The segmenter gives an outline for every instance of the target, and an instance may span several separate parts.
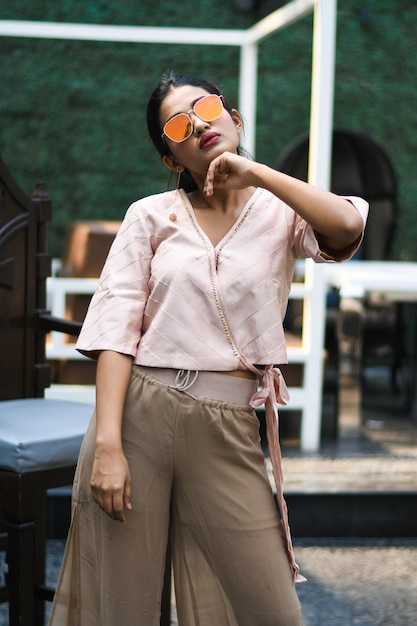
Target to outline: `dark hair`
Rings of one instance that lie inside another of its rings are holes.
[[[159,83],[152,93],[147,106],[147,124],[150,137],[161,157],[165,155],[169,156],[171,153],[167,144],[162,137],[162,130],[160,122],[160,111],[161,105],[165,98],[171,90],[181,86],[190,85],[195,87],[199,87],[210,93],[222,95],[220,90],[214,85],[202,79],[196,77],[178,74],[170,70],[164,75]],[[194,180],[187,170],[185,169],[180,178],[179,186],[183,187],[188,192],[195,190],[197,186]],[[224,107],[230,114],[232,110],[227,104],[223,96]]]

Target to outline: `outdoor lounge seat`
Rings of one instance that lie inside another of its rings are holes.
[[[81,443],[93,411],[93,406],[87,403],[41,398],[30,398],[26,399],[5,401],[0,403],[0,470],[24,474],[74,466],[77,461]]]
[[[0,603],[9,602],[9,626],[42,626],[45,621],[45,600],[52,600],[55,589],[45,586],[45,574],[48,490],[72,484],[81,443],[93,410],[92,404],[67,400],[44,398],[44,389],[51,384],[51,368],[45,357],[47,334],[52,330],[76,336],[80,331],[82,323],[54,317],[46,310],[46,280],[51,271],[51,259],[47,251],[47,224],[52,214],[51,203],[42,183],[38,183],[31,198],[25,195],[13,180],[4,163],[0,157],[0,460],[0,550],[6,550],[7,570],[5,584],[0,587]],[[168,558],[162,604],[161,626],[170,626],[170,562]]]
[[[1,507],[7,535],[7,585],[3,592],[4,599],[9,601],[9,626],[26,626],[44,623],[44,601],[53,599],[54,590],[45,586],[45,570],[47,519],[47,489],[71,485],[81,443],[93,410],[92,405],[86,403],[40,398],[27,398],[0,402],[0,467]]]
[[[0,602],[9,602],[9,626],[38,626],[44,623],[44,601],[52,599],[55,590],[45,587],[45,562],[47,527],[47,493],[50,488],[71,486],[81,443],[93,410],[92,404],[44,398],[44,390],[50,383],[50,368],[45,357],[45,344],[47,333],[54,330],[77,335],[82,324],[52,317],[46,309],[46,280],[51,268],[51,257],[47,254],[46,225],[51,217],[51,204],[42,184],[37,185],[31,199],[19,189],[0,158],[0,458],[0,517],[1,547],[6,550],[7,571],[4,585],[0,587]]]

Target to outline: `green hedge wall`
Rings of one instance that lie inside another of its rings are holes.
[[[73,219],[122,219],[127,206],[138,197],[163,190],[168,186],[168,174],[146,137],[145,106],[151,90],[167,68],[204,76],[219,85],[232,101],[237,102],[239,71],[239,51],[233,47],[86,42],[0,37],[2,76],[0,105],[1,153],[19,184],[29,193],[37,180],[45,180],[54,203],[54,217],[50,229],[50,247],[53,254],[59,257],[66,226]],[[415,40],[417,9],[413,1],[395,3],[388,0],[339,0],[338,35],[334,124],[368,133],[385,149],[392,161],[399,180],[400,210],[392,257],[403,259],[417,259],[417,224],[414,218],[417,199],[417,183],[413,168],[417,141],[415,122],[417,98]],[[308,17],[265,40],[260,47],[256,157],[273,166],[285,146],[308,128],[309,116],[312,16]],[[126,0],[112,4],[104,1],[68,0],[64,3],[53,0],[17,0],[13,3],[0,1],[0,19],[42,20],[85,23],[222,28],[247,28],[259,18],[257,11],[238,11],[231,0],[196,0],[137,2]]]

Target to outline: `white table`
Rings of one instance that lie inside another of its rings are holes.
[[[363,298],[367,293],[376,292],[380,294],[389,301],[405,302],[406,301],[417,302],[417,262],[385,261],[357,261],[353,260],[339,264],[325,264],[325,278],[328,285],[339,289],[342,297],[352,297]]]
[[[370,294],[377,294],[383,300],[390,302],[417,302],[417,262],[385,261],[358,261],[353,260],[339,264],[325,264],[325,278],[327,285],[339,289],[341,297],[361,299]],[[414,387],[414,396],[411,402],[411,416],[417,421],[417,371]],[[413,348],[417,351],[417,345]]]

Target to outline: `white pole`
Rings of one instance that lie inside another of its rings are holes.
[[[237,29],[209,29],[193,28],[107,25],[57,22],[10,20],[0,20],[0,36],[77,40],[118,42],[133,43],[149,43],[211,45],[240,46],[246,41],[247,36],[245,31]]]
[[[255,42],[259,43],[264,38],[275,32],[283,27],[287,27],[312,11],[315,0],[293,0],[266,16],[246,31],[247,43]]]
[[[244,134],[242,144],[246,151],[255,158],[256,144],[256,115],[257,93],[257,76],[258,54],[258,46],[255,42],[251,44],[246,44],[241,47],[240,72],[240,77],[239,110],[242,116],[244,123]]]
[[[333,113],[336,24],[336,10],[337,0],[316,0],[314,13],[311,110],[310,127],[309,182],[324,189],[330,189]],[[309,404],[306,419],[302,419],[301,438],[301,449],[313,451],[319,449],[322,405],[324,329],[326,308],[325,303],[325,287],[323,267],[308,260],[306,264],[306,282],[314,287],[314,297],[306,298],[304,312],[304,339],[310,348],[310,356],[305,365],[304,382]]]
[[[329,189],[330,184],[332,138],[334,91],[334,78],[336,31],[336,10],[337,0],[316,0],[314,16],[313,39],[312,83],[311,104],[310,129],[309,182],[322,188]]]
[[[311,11],[315,0],[293,0],[256,23],[245,32],[244,41],[241,46],[239,110],[245,122],[245,131],[243,141],[243,146],[251,156],[255,158],[256,148],[256,126],[258,59],[258,50],[260,41],[280,29],[293,23]]]

